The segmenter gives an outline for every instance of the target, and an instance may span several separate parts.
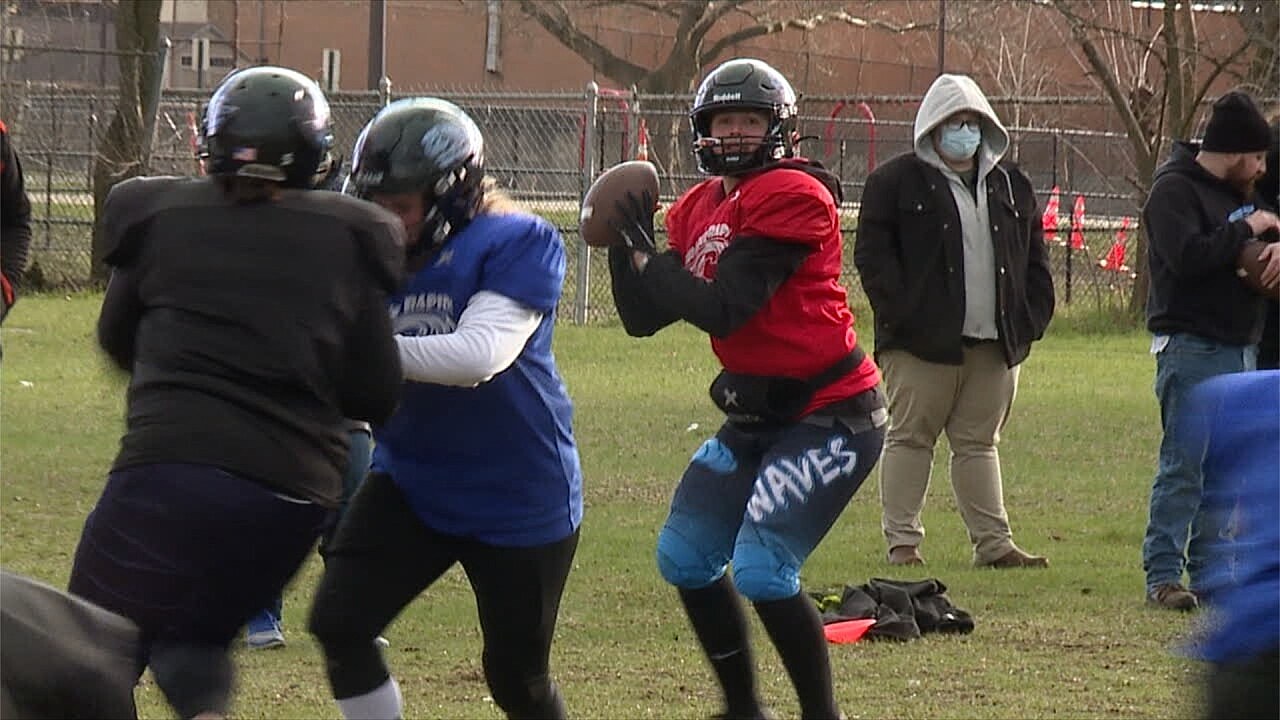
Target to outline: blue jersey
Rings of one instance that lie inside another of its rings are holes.
[[[541,219],[528,214],[482,214],[456,235],[389,301],[392,321],[399,335],[427,335],[453,332],[470,298],[482,290],[496,293],[543,313],[542,321],[513,364],[476,388],[405,382],[401,405],[389,423],[375,431],[374,471],[389,473],[424,524],[437,531],[506,546],[533,546],[557,541],[576,531],[583,513],[581,468],[571,425],[572,406],[552,356],[552,335],[565,272],[565,249],[557,230]]]
[[[1192,653],[1211,662],[1243,661],[1280,648],[1280,370],[1221,375],[1196,386],[1185,411],[1194,447],[1206,447],[1203,465],[1205,510],[1231,517],[1232,538],[1217,543],[1205,585],[1211,596],[1208,629]]]

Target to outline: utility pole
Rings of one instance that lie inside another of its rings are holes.
[[[233,0],[232,48],[232,60],[233,68],[239,67],[240,63],[239,37],[240,23],[240,0]]]
[[[386,0],[370,0],[369,5],[368,75],[368,90],[380,90],[383,78],[386,73]]]
[[[938,33],[938,42],[937,59],[938,65],[937,74],[940,75],[945,72],[946,14],[946,0],[939,0]]]
[[[258,23],[258,64],[264,65],[268,63],[268,58],[266,53],[265,28],[265,4],[266,0],[258,0],[258,8],[259,12]]]

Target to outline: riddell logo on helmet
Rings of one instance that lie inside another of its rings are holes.
[[[356,174],[355,181],[356,185],[378,185],[384,180],[384,173],[380,171],[361,171]]]
[[[713,95],[712,102],[736,101],[741,99],[741,93],[723,93]]]

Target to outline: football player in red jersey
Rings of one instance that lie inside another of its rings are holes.
[[[726,422],[695,453],[678,486],[656,546],[661,575],[675,587],[722,688],[728,717],[768,717],[757,691],[746,618],[738,593],[752,603],[795,685],[804,718],[839,717],[822,626],[814,604],[800,589],[800,568],[870,472],[880,455],[886,416],[876,363],[859,348],[841,275],[840,186],[835,176],[794,154],[796,95],[783,75],[759,59],[735,59],[716,67],[699,86],[690,115],[699,169],[711,177],[688,190],[668,211],[669,249],[659,253],[653,244],[653,198],[631,198],[618,230],[625,242],[608,250],[615,303],[628,335],[645,337],[680,319],[706,331],[723,370],[711,385],[712,398],[726,415]]]

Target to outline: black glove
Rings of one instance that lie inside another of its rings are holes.
[[[624,246],[630,250],[652,255],[658,253],[655,242],[654,217],[656,209],[656,199],[646,190],[638,197],[629,191],[623,200],[619,200],[616,206],[616,219],[612,224],[614,230],[620,235]]]

